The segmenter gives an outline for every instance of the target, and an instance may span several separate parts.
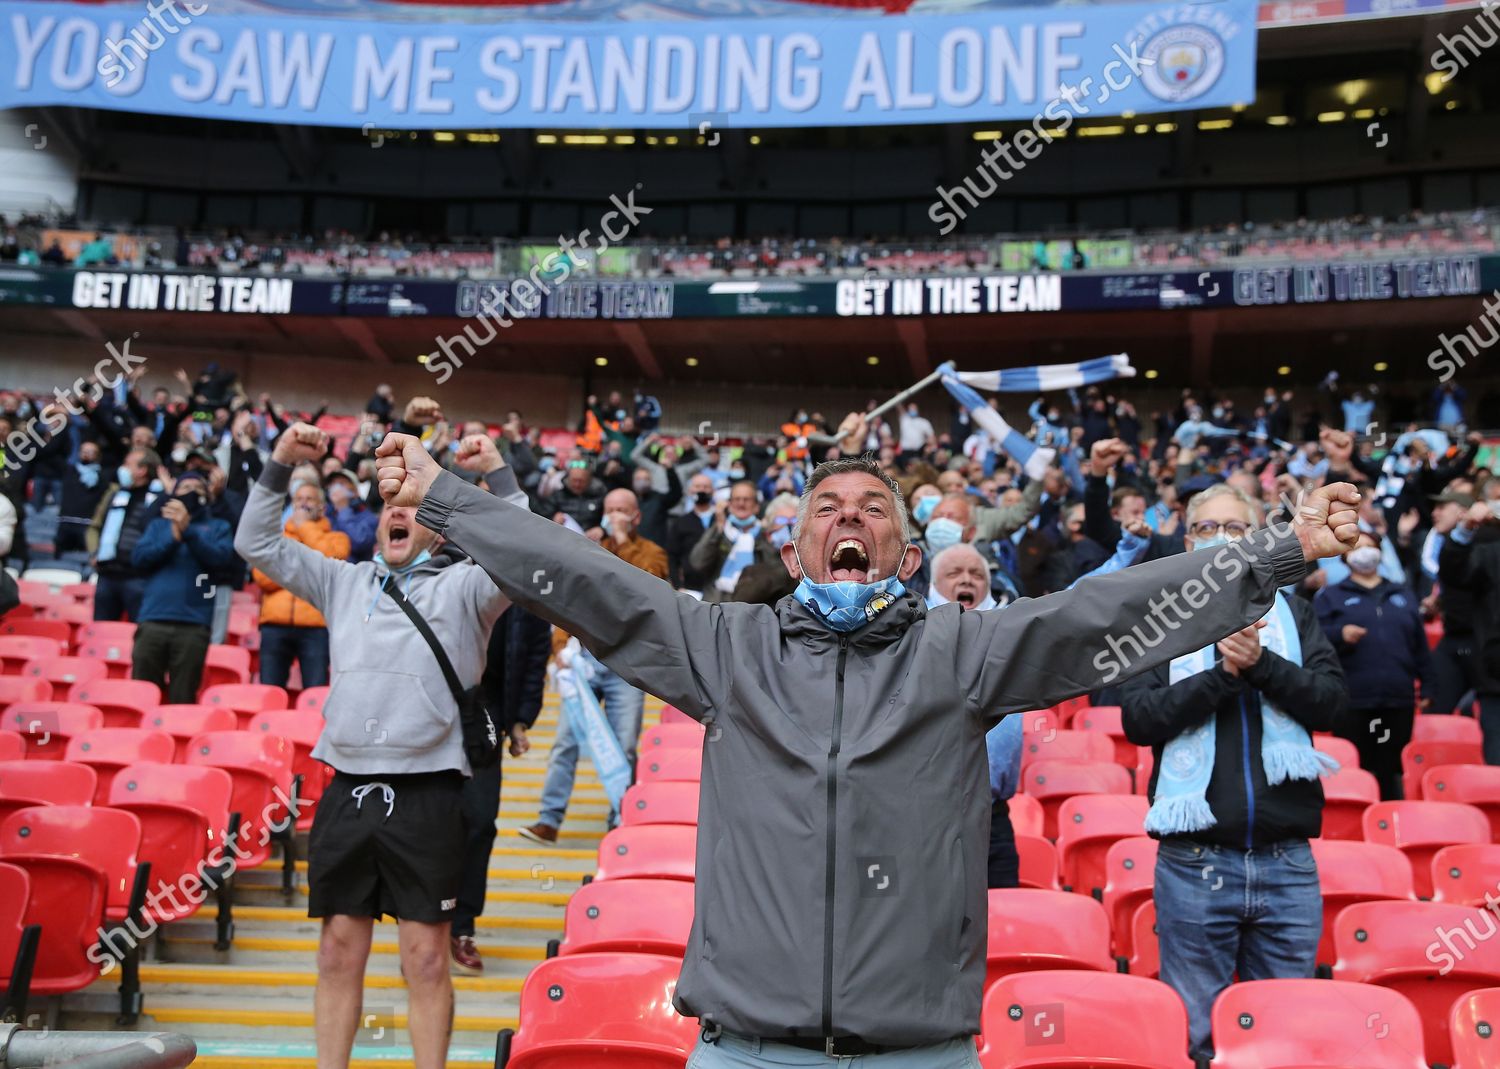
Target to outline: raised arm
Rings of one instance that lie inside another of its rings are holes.
[[[414,437],[392,433],[377,450],[381,494],[392,505],[418,507],[417,522],[440,533],[466,552],[515,603],[570,632],[619,675],[700,719],[725,701],[715,681],[729,678],[731,662],[725,610],[676,593],[669,584],[627,564],[585,538],[578,537],[521,507],[500,501],[441,469]]]
[[[1294,524],[1264,529],[1213,551],[1174,556],[1083,581],[1071,589],[1038,599],[1025,599],[1000,612],[973,614],[957,648],[959,678],[974,711],[990,719],[1012,712],[1045,707],[1152,668],[1182,654],[1200,649],[1250,625],[1270,608],[1277,588],[1302,578],[1308,559],[1334,555],[1357,537],[1356,492],[1347,484],[1335,484],[1309,493]]]

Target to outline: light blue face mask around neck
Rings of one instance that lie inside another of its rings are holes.
[[[798,564],[804,575],[791,595],[805,608],[831,630],[842,633],[854,631],[870,622],[881,612],[905,593],[905,586],[896,575],[869,583],[846,581],[818,583],[808,579],[797,552]],[[906,550],[903,545],[902,560]]]

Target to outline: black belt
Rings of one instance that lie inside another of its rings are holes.
[[[882,1045],[868,1042],[856,1037],[821,1037],[799,1038],[762,1037],[763,1042],[772,1042],[820,1052],[830,1057],[873,1055],[895,1052],[909,1048]]]

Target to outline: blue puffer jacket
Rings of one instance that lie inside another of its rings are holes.
[[[147,579],[138,622],[174,622],[211,626],[214,608],[214,577],[235,562],[233,531],[227,521],[204,514],[188,524],[181,541],[174,539],[172,522],[161,515],[151,520],[134,547],[131,562]]]

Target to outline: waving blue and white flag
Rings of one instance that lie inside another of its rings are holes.
[[[1072,389],[1136,375],[1127,354],[1122,353],[1080,362],[1026,367],[984,372],[953,372],[959,381],[976,389],[992,392],[1036,393]]]
[[[989,434],[1001,449],[1021,464],[1028,477],[1038,480],[1045,474],[1055,455],[1056,450],[1039,448],[1035,443],[1016,430],[973,389],[962,381],[950,363],[943,365],[941,382],[957,402],[965,407],[976,425]]]

